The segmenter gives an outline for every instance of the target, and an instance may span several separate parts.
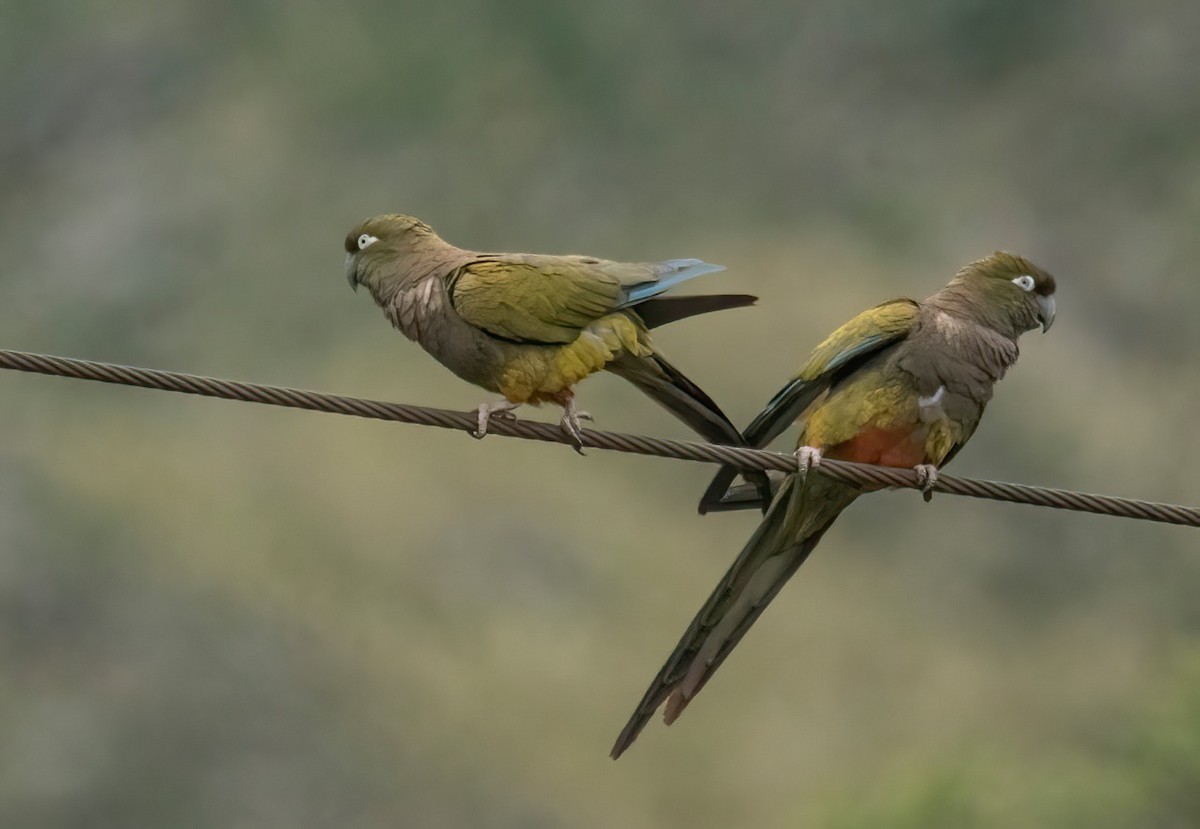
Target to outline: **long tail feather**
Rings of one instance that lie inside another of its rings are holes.
[[[611,756],[615,759],[629,747],[662,703],[667,703],[663,718],[670,725],[702,688],[788,580],[804,562],[833,521],[858,495],[861,489],[812,474],[805,482],[792,475],[783,482],[768,512],[729,570],[717,585],[652,683],[613,746]]]
[[[730,491],[733,483],[739,472],[738,468],[728,465],[722,465],[718,469],[703,494],[699,503],[698,512],[702,515],[712,512],[721,511],[720,506],[726,496]],[[746,506],[762,508],[765,502],[758,498],[754,503]]]
[[[779,391],[742,433],[747,445],[756,448],[764,447],[789,427],[827,388],[827,382],[811,381],[796,379]],[[738,473],[736,467],[725,465],[719,468],[700,500],[698,510],[701,515],[711,511],[720,511],[720,504]],[[769,499],[763,499],[760,504],[764,512],[769,505]]]
[[[714,502],[708,505],[706,511],[710,513],[750,510],[761,510],[763,501],[761,487],[757,485],[744,483],[730,486],[724,491],[724,495]],[[786,477],[787,473],[771,470],[767,474],[770,482],[772,497]]]
[[[607,365],[607,369],[629,381],[708,441],[731,446],[745,446],[742,435],[714,401],[699,387],[657,353],[643,358],[624,353]],[[764,472],[751,472],[746,475],[747,481],[758,489],[761,503],[770,500],[770,482]]]
[[[756,303],[758,298],[752,295],[736,294],[660,297],[647,300],[637,306],[636,313],[641,317],[647,328],[651,329],[693,316],[727,309],[750,306]]]
[[[720,408],[704,391],[658,354],[645,357],[639,357],[624,353],[607,365],[607,369],[629,381],[707,440],[728,445],[743,445],[740,433]]]

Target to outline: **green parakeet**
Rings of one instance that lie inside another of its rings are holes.
[[[591,417],[576,409],[573,385],[602,368],[626,378],[707,440],[740,445],[740,434],[709,396],[657,353],[648,330],[693,315],[753,304],[757,298],[748,295],[660,296],[686,281],[724,268],[691,258],[650,263],[624,263],[589,257],[473,252],[446,243],[426,224],[410,216],[388,214],[365,220],[346,235],[346,276],[352,287],[365,286],[394,326],[461,378],[504,397],[501,401],[478,406],[478,436],[485,434],[489,417],[508,413],[521,404],[551,401],[563,407],[562,426],[579,445],[579,420]]]
[[[1055,316],[1055,278],[1024,258],[1000,251],[961,270],[943,289],[922,302],[901,298],[870,309],[836,330],[814,350],[797,377],[779,392],[743,434],[749,444],[762,447],[794,422],[799,422],[799,472],[785,476],[756,531],[708,599],[653,682],[614,745],[614,759],[629,746],[664,700],[666,723],[674,722],[838,517],[867,488],[839,482],[808,470],[826,458],[917,469],[927,482],[936,479],[936,468],[952,459],[974,432],[994,387],[1018,358],[1018,336],[1038,326],[1047,331]],[[736,473],[722,469],[702,502],[701,511],[717,502]]]

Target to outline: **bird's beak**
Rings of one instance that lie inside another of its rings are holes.
[[[1047,296],[1038,296],[1037,301],[1039,308],[1039,317],[1042,323],[1043,334],[1049,330],[1055,319],[1056,307],[1055,299],[1053,295]]]
[[[345,272],[347,280],[351,287],[356,291],[359,284],[357,270],[357,265],[354,253],[347,253],[345,259]]]

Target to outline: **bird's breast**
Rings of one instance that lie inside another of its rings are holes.
[[[397,292],[386,308],[387,314],[394,326],[410,339],[425,344],[430,337],[436,337],[439,332],[434,321],[446,305],[445,287],[437,277],[429,277]]]

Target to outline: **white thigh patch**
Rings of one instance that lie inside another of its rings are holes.
[[[923,423],[930,423],[945,418],[945,413],[942,407],[942,401],[945,395],[946,390],[944,385],[940,385],[933,395],[926,397],[919,397],[918,402],[920,418]]]

